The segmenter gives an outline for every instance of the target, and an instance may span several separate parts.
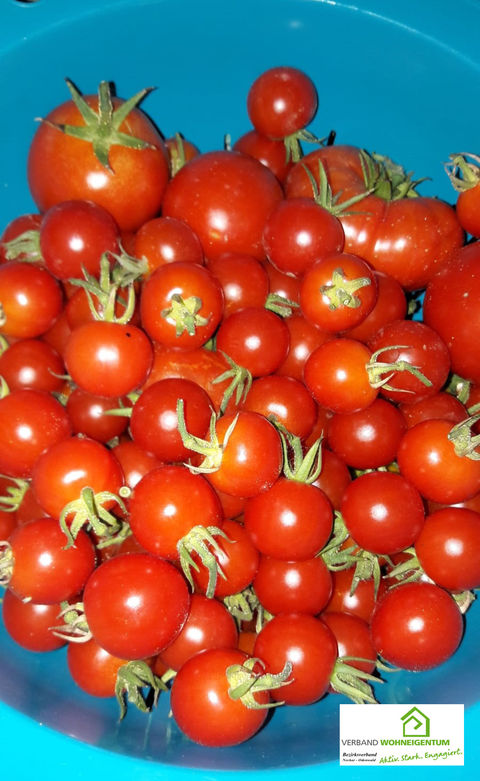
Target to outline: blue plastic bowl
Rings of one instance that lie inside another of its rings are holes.
[[[143,106],[167,136],[179,130],[204,151],[222,147],[226,132],[234,139],[250,128],[244,103],[249,85],[262,70],[282,63],[304,69],[316,82],[321,104],[312,129],[320,137],[335,128],[339,143],[352,143],[388,155],[419,176],[430,176],[421,191],[452,200],[452,192],[442,165],[451,152],[478,151],[480,55],[476,33],[480,28],[480,4],[474,0],[403,0],[358,0],[354,3],[331,0],[124,0],[40,0],[36,2],[2,1],[0,34],[0,224],[34,208],[26,185],[25,166],[28,146],[36,127],[34,119],[68,97],[63,79],[70,77],[83,92],[95,92],[100,79],[115,81],[118,94],[126,98],[144,86],[157,86]],[[168,696],[162,695],[159,709],[147,717],[131,708],[126,719],[119,725],[116,702],[88,698],[70,682],[63,650],[46,655],[23,652],[0,630],[0,727],[3,775],[53,781],[115,777],[117,781],[154,781],[162,779],[210,781],[270,778],[281,781],[295,773],[303,779],[371,778],[378,768],[340,768],[338,764],[338,714],[341,697],[330,695],[312,707],[279,709],[257,737],[237,748],[206,750],[184,739],[168,717]],[[475,604],[467,614],[467,629],[463,645],[448,664],[429,673],[389,674],[379,693],[385,703],[465,703],[466,753],[464,768],[408,768],[409,778],[473,779],[480,754],[475,734],[480,726],[480,677],[475,667],[480,639],[480,609]],[[386,770],[397,775],[406,769]]]

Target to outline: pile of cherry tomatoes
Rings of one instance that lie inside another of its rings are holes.
[[[271,707],[308,704],[340,691],[356,702],[374,702],[384,669],[426,670],[446,662],[461,643],[466,612],[480,583],[480,255],[479,160],[473,155],[453,154],[445,168],[452,181],[455,205],[419,194],[420,183],[389,157],[335,142],[334,132],[319,140],[308,129],[317,111],[317,92],[309,76],[292,67],[275,67],[259,75],[246,96],[252,129],[220,150],[204,153],[180,134],[166,140],[139,105],[147,91],[122,101],[104,81],[95,95],[83,96],[69,80],[70,98],[47,114],[36,129],[28,154],[28,185],[38,212],[14,218],[0,236],[0,581],[5,588],[2,607],[5,630],[20,646],[38,653],[66,647],[66,663],[75,683],[94,697],[117,697],[123,716],[129,703],[149,710],[168,689],[174,721],[189,738],[203,745],[232,745],[248,739],[260,729]]]

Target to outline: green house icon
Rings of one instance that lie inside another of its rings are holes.
[[[403,737],[429,737],[430,733],[430,719],[415,706],[401,717],[403,724]]]

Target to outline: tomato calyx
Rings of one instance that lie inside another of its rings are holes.
[[[453,187],[457,192],[461,193],[473,188],[480,183],[480,156],[470,153],[458,153],[449,155],[449,161],[443,165]]]
[[[445,388],[446,392],[450,393],[456,397],[462,404],[467,405],[471,389],[472,382],[454,373],[453,373],[450,378],[446,387]],[[472,410],[468,411],[472,413]]]
[[[303,156],[303,151],[301,146],[301,142],[317,144],[320,146],[325,146],[332,135],[322,138],[316,137],[313,133],[305,128],[303,128],[295,132],[284,137],[283,139],[286,151],[286,162],[291,162],[295,163],[300,161]]]
[[[360,159],[366,188],[382,199],[388,201],[414,197],[419,197],[415,188],[426,179],[413,180],[413,172],[406,172],[402,166],[396,163],[386,156],[361,150]]]
[[[360,657],[347,656],[337,659],[330,680],[330,686],[334,692],[345,695],[356,704],[378,704],[372,686],[369,682],[376,683],[383,683],[382,679],[370,673],[366,672],[348,663],[363,662],[371,663],[372,659],[365,659]]]
[[[0,496],[0,510],[3,512],[15,512],[19,508],[24,497],[29,487],[29,481],[19,478],[9,477],[5,475],[0,475],[0,478],[11,480],[11,484],[5,488],[5,495]]]
[[[87,623],[82,602],[71,604],[66,601],[61,603],[61,610],[57,617],[61,620],[63,620],[63,624],[57,626],[51,627],[51,631],[55,636],[68,642],[84,643],[89,641],[93,637]]]
[[[232,380],[223,395],[219,410],[222,415],[224,413],[232,396],[235,394],[235,404],[238,406],[241,402],[245,400],[251,387],[253,379],[250,371],[244,367],[239,365],[229,356],[225,352],[220,350],[220,352],[231,367],[216,377],[211,384],[217,384],[228,380]]]
[[[348,279],[344,274],[343,269],[339,267],[335,269],[329,282],[320,287],[320,292],[324,298],[329,299],[329,309],[334,311],[341,307],[345,307],[354,309],[360,307],[362,302],[359,297],[355,295],[358,290],[371,284],[371,279],[367,277],[360,277],[353,279]]]
[[[103,253],[100,263],[100,271],[98,279],[83,268],[84,279],[74,278],[69,280],[72,285],[82,288],[86,294],[90,311],[95,321],[99,321],[122,324],[129,323],[133,315],[135,307],[135,289],[130,276],[126,276],[123,272],[115,274],[115,270],[112,267],[107,253]],[[120,291],[126,288],[128,297],[120,297]],[[122,305],[123,310],[122,314],[117,314],[118,303]],[[114,258],[119,259],[119,255]],[[122,263],[127,262],[122,259]]]
[[[414,547],[409,547],[402,552],[408,556],[406,560],[401,562],[395,566],[386,574],[387,578],[397,580],[397,583],[392,583],[391,588],[394,588],[399,585],[420,580],[427,580],[433,582],[426,574],[423,569],[418,558]]]
[[[273,417],[269,418],[279,433],[282,446],[283,456],[283,472],[286,478],[290,480],[306,484],[312,484],[319,476],[322,469],[322,455],[321,448],[323,440],[323,435],[313,442],[306,453],[304,453],[301,439],[289,431]]]
[[[99,539],[97,545],[99,549],[124,541],[131,533],[129,524],[111,513],[104,507],[104,503],[114,503],[118,505],[122,514],[127,517],[127,508],[122,498],[128,498],[131,489],[124,485],[120,490],[120,496],[108,491],[103,491],[95,494],[91,487],[86,486],[82,490],[79,498],[68,503],[63,509],[59,517],[60,526],[67,538],[66,550],[73,546],[80,530],[86,525]]]
[[[0,543],[0,586],[7,587],[13,574],[14,562],[14,557],[12,548],[10,544],[7,540],[2,540]]]
[[[339,201],[342,192],[338,192],[334,196],[330,185],[325,168],[320,158],[318,161],[318,183],[309,167],[303,164],[302,165],[308,177],[312,188],[312,196],[315,203],[323,208],[335,217],[347,216],[360,213],[356,210],[352,211],[349,208],[356,204],[372,193],[375,189],[371,186],[367,186],[365,191],[358,193],[343,201]]]
[[[40,247],[40,231],[37,229],[32,229],[24,232],[9,241],[2,244],[7,261],[16,260],[21,258],[21,262],[30,262],[34,263],[43,261],[43,258]]]
[[[146,88],[140,91],[114,109],[112,99],[112,89],[110,83],[106,81],[100,82],[98,89],[98,112],[90,107],[74,84],[67,78],[66,83],[71,95],[72,100],[84,120],[84,125],[72,125],[52,122],[46,119],[40,119],[65,134],[90,143],[95,155],[104,168],[113,173],[109,160],[110,148],[114,145],[118,145],[136,150],[153,149],[153,145],[134,136],[122,132],[118,129],[130,113],[153,88]]]
[[[170,173],[172,178],[187,162],[185,151],[185,147],[183,137],[178,131],[174,135],[175,142],[169,146],[169,151]]]
[[[349,534],[340,511],[335,511],[334,518],[333,532],[330,540],[317,555],[321,557],[329,570],[334,571],[355,568],[349,595],[353,595],[360,581],[373,579],[375,598],[379,590],[382,573],[379,555],[361,548],[354,543],[345,548],[345,542],[349,539]],[[381,558],[389,563],[389,558],[383,554]]]
[[[396,388],[389,385],[389,381],[394,377],[396,373],[405,371],[411,374],[427,387],[432,387],[432,382],[420,371],[419,367],[414,365],[403,359],[395,362],[383,362],[378,360],[379,356],[386,351],[398,349],[407,349],[408,345],[389,345],[378,350],[373,353],[369,362],[366,366],[366,368],[370,383],[373,388],[383,388],[386,390],[396,390],[407,393],[412,392],[406,389]],[[383,377],[387,371],[389,376]]]
[[[180,294],[174,293],[170,299],[171,306],[162,310],[161,315],[171,324],[175,325],[176,333],[176,337],[180,336],[185,332],[192,336],[196,333],[196,328],[205,326],[208,324],[210,317],[206,318],[198,314],[203,304],[202,300],[197,296],[191,296],[184,299]]]
[[[253,587],[249,586],[242,591],[238,593],[224,597],[223,601],[229,612],[234,617],[238,624],[244,622],[248,622],[252,620],[260,604]]]
[[[460,457],[464,456],[473,460],[480,460],[480,452],[476,449],[480,442],[480,434],[472,435],[472,427],[480,418],[480,413],[477,413],[467,418],[459,423],[455,424],[449,432],[447,437],[454,446],[456,455]]]
[[[188,449],[196,453],[205,456],[203,461],[198,467],[188,463],[185,465],[194,473],[210,473],[218,471],[221,465],[224,447],[225,448],[238,420],[238,414],[234,417],[225,434],[223,444],[220,444],[216,431],[217,414],[213,411],[210,419],[208,440],[193,435],[187,431],[184,410],[184,403],[183,399],[178,399],[176,409],[178,430],[182,439],[183,445]]]
[[[190,554],[195,553],[199,558],[203,566],[207,569],[209,577],[205,597],[213,598],[218,577],[227,578],[213,552],[221,553],[221,548],[215,538],[219,536],[231,542],[228,537],[219,527],[196,525],[183,537],[178,542],[177,549],[182,570],[193,591],[194,583],[191,570],[199,571],[199,565]]]
[[[119,668],[115,686],[115,694],[120,710],[119,721],[123,720],[127,711],[127,702],[132,704],[142,712],[150,712],[156,706],[161,691],[167,691],[168,687],[160,677],[155,674],[145,660],[132,660]],[[145,688],[149,688],[147,693],[143,693]]]
[[[299,308],[300,304],[277,293],[268,293],[265,303],[265,309],[269,310],[282,317],[291,317],[294,309]]]
[[[241,701],[246,708],[253,709],[263,709],[276,707],[285,703],[278,701],[261,704],[255,698],[255,693],[274,690],[293,682],[294,678],[290,678],[292,671],[292,663],[287,661],[281,673],[255,672],[254,668],[259,665],[264,670],[264,663],[258,658],[250,657],[242,664],[230,665],[225,672],[229,685],[228,693],[231,699]]]
[[[476,597],[475,592],[471,590],[466,590],[461,592],[450,592],[460,611],[463,616],[475,601]]]

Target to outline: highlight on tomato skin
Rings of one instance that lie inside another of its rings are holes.
[[[389,666],[418,674],[447,665],[469,630],[468,612],[480,583],[480,394],[479,247],[473,206],[479,197],[480,155],[451,155],[445,167],[455,190],[450,201],[422,195],[423,181],[384,154],[336,142],[336,131],[319,139],[310,128],[318,107],[318,91],[308,73],[280,64],[258,74],[244,96],[249,125],[237,139],[207,153],[179,131],[165,140],[146,111],[148,88],[124,100],[103,80],[96,94],[85,95],[67,78],[70,99],[46,109],[27,153],[27,183],[37,212],[21,213],[0,230],[0,583],[5,589],[1,615],[9,639],[28,652],[45,654],[64,648],[65,671],[85,696],[117,700],[122,720],[132,706],[149,713],[161,698],[170,697],[171,728],[203,747],[236,746],[253,739],[278,708],[307,706],[339,692],[356,704],[383,701]]]

